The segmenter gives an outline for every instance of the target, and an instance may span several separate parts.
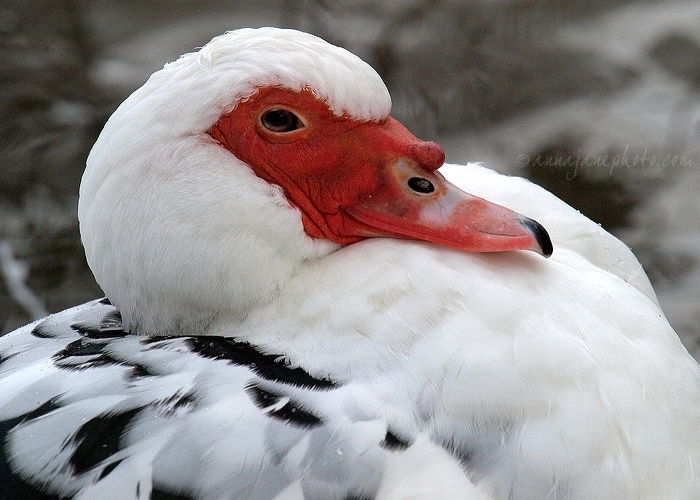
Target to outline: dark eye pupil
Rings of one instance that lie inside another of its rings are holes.
[[[408,185],[413,191],[421,193],[430,193],[434,191],[434,187],[432,183],[428,180],[424,178],[413,177],[408,180]]]
[[[297,116],[288,110],[275,108],[267,111],[262,115],[261,120],[262,125],[269,130],[275,132],[288,132],[302,127],[303,126]]]

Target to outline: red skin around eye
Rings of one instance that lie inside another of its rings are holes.
[[[304,229],[310,236],[347,244],[369,237],[393,237],[418,239],[469,251],[499,251],[529,249],[547,255],[551,252],[551,244],[545,230],[535,222],[505,208],[464,192],[448,182],[437,170],[444,163],[444,152],[438,144],[417,139],[401,123],[390,117],[377,121],[360,121],[344,115],[338,116],[309,89],[297,91],[268,86],[242,102],[233,110],[220,117],[208,133],[248,166],[262,179],[282,187],[289,201],[301,211]],[[270,131],[262,124],[261,115],[272,109],[284,109],[295,114],[304,126],[287,132]],[[416,192],[408,181],[413,177],[426,180],[433,189],[429,192]]]

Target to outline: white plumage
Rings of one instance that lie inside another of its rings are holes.
[[[472,253],[411,239],[373,238],[345,245],[309,236],[288,190],[267,183],[207,133],[219,117],[256,98],[258,88],[309,89],[337,120],[384,121],[390,110],[389,95],[377,74],[353,55],[305,33],[267,28],[229,33],[158,71],[115,112],[92,151],[81,188],[79,215],[88,262],[110,300],[97,301],[60,313],[0,338],[0,431],[3,435],[2,492],[30,497],[38,491],[61,498],[157,498],[166,494],[205,499],[380,499],[479,498],[502,499],[692,499],[700,497],[700,372],[663,316],[641,265],[621,242],[546,191],[522,179],[505,177],[478,165],[444,166],[439,170],[462,189],[537,219],[550,233],[555,251],[549,260],[533,252]]]

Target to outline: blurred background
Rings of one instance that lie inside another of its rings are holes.
[[[1,0],[0,11],[0,330],[4,333],[40,316],[102,295],[83,259],[76,218],[78,186],[88,150],[114,108],[153,72],[182,53],[195,50],[217,34],[237,27],[270,25],[303,29],[352,50],[374,66],[386,81],[394,100],[393,114],[420,137],[443,143],[449,163],[480,161],[503,173],[525,176],[546,187],[625,241],[636,253],[653,282],[665,312],[692,354],[700,356],[700,27],[700,1],[564,0],[148,0]]]

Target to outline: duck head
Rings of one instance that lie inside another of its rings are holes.
[[[380,77],[361,59],[314,36],[291,30],[267,28],[239,30],[217,37],[197,53],[186,55],[156,73],[121,105],[108,122],[90,154],[80,191],[79,216],[87,258],[99,284],[122,312],[125,326],[134,332],[150,334],[203,333],[223,315],[235,320],[256,304],[270,299],[299,266],[368,237],[384,237],[419,240],[471,252],[530,250],[548,257],[553,248],[544,227],[529,218],[464,192],[448,182],[439,172],[445,154],[438,144],[419,140],[389,114],[392,101]]]

